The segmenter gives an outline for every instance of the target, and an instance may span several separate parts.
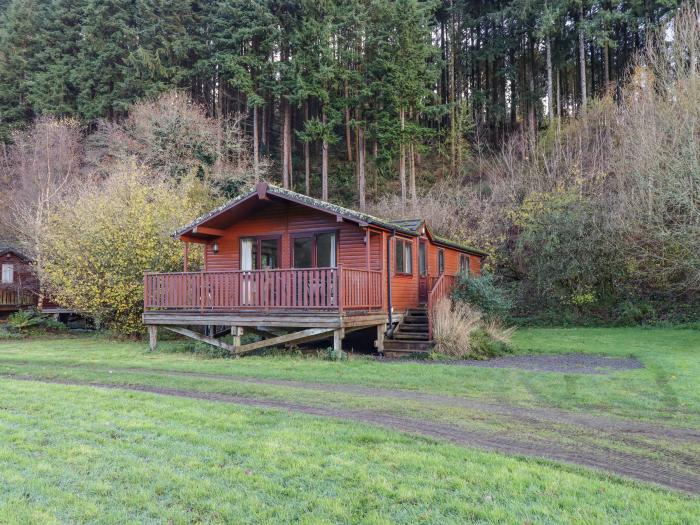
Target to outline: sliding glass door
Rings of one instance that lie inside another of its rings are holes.
[[[336,232],[325,232],[314,234],[297,234],[293,236],[293,268],[310,268],[314,267],[327,268],[336,266]]]
[[[240,264],[240,269],[244,271],[279,268],[279,238],[261,238],[251,237],[241,239]]]
[[[251,272],[255,270],[275,269],[279,267],[280,256],[279,251],[279,237],[250,237],[248,238],[242,238],[240,242],[240,269],[245,272]],[[263,276],[247,273],[241,276],[240,284],[241,305],[246,306],[257,306],[260,301],[259,293],[261,293],[255,283],[259,281]],[[278,290],[273,290],[269,293],[276,294]]]

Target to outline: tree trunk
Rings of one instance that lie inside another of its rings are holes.
[[[581,3],[579,15],[579,47],[580,69],[580,84],[581,104],[582,110],[587,104],[587,92],[586,69],[586,59],[585,42],[583,25],[584,19],[584,12],[583,5]]]
[[[415,164],[414,145],[412,142],[409,146],[409,168],[410,186],[411,198],[414,212],[417,208],[417,200],[416,177]]]
[[[457,120],[455,84],[455,49],[456,45],[454,32],[455,24],[451,19],[450,28],[449,67],[449,92],[450,118],[451,156],[450,171],[452,176],[456,176],[457,170],[457,153],[458,132],[457,128],[458,124]],[[450,10],[452,18],[453,0],[450,0]]]
[[[365,163],[365,140],[364,129],[362,125],[359,125],[357,131],[358,153],[357,157],[358,171],[358,193],[360,210],[364,211],[366,207],[366,190]]]
[[[261,122],[261,134],[260,132],[261,140],[261,144],[264,149],[267,143],[266,126],[266,121],[267,117],[266,116],[268,112],[268,104],[265,104],[262,109]],[[269,106],[271,107],[271,103]]]
[[[308,196],[311,192],[310,189],[310,145],[308,139],[304,143],[304,151],[305,173],[305,191]],[[304,114],[305,122],[308,122],[309,118],[309,114],[308,101],[304,102]]]
[[[347,81],[345,81],[344,86],[344,95],[346,100],[345,111],[345,134],[347,153],[347,159],[349,162],[353,162],[353,146],[352,146],[350,118],[351,113],[350,108],[347,102],[349,95],[349,91]]]
[[[282,179],[283,188],[289,188],[289,172],[288,170],[289,166],[287,160],[287,151],[289,146],[287,143],[287,121],[289,116],[287,110],[287,102],[283,99],[281,100],[282,110],[282,124],[281,137],[282,141],[281,148],[281,155]]]
[[[561,117],[562,106],[561,101],[561,86],[560,71],[561,70],[557,69],[556,74],[556,115],[559,120]]]
[[[509,78],[510,96],[510,129],[511,131],[515,130],[517,122],[517,106],[518,102],[517,91],[517,84],[512,77]],[[509,62],[511,69],[515,70],[516,66],[516,59],[515,52],[511,49],[509,53]]]
[[[553,110],[554,105],[553,94],[553,77],[552,66],[551,43],[551,39],[547,36],[546,43],[546,51],[547,73],[547,107],[548,117],[551,123],[554,117]]]
[[[400,122],[401,130],[399,168],[399,174],[401,189],[401,202],[405,205],[407,199],[406,176],[406,160],[404,140],[403,133],[405,129],[405,111],[402,107],[400,110]]]
[[[293,176],[292,153],[293,140],[292,133],[292,110],[291,103],[287,100],[286,107],[287,114],[286,123],[286,127],[285,131],[286,135],[286,142],[287,146],[286,153],[287,171],[289,180],[288,181],[288,187],[293,190]]]
[[[257,181],[259,177],[259,144],[258,121],[258,110],[257,106],[253,106],[253,167],[255,180]]]
[[[536,110],[534,101],[535,95],[535,43],[533,35],[528,35],[529,47],[528,88],[528,120],[530,136],[533,146],[536,140],[537,122]]]
[[[603,47],[603,63],[604,85],[604,89],[607,94],[610,86],[610,74],[609,63],[610,59],[609,50],[609,43],[607,39]]]
[[[325,105],[322,109],[322,120],[324,131],[322,143],[322,200],[327,201],[328,199],[328,150],[329,144],[326,136],[325,127],[327,119]]]

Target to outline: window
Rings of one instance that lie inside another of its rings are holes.
[[[406,240],[396,239],[395,246],[395,273],[404,274],[412,274],[412,250],[413,242]]]
[[[260,239],[260,254],[261,268],[278,268],[278,244],[277,239]]]
[[[2,264],[2,283],[13,283],[14,279],[14,264]]]
[[[427,274],[427,267],[426,246],[426,242],[420,242],[419,247],[419,272],[421,277],[425,277]]]
[[[240,269],[244,271],[248,271],[264,269],[273,269],[279,267],[279,239],[267,237],[265,238],[241,238]]]
[[[336,264],[335,257],[336,253],[335,240],[335,233],[324,233],[316,236],[316,263],[318,267],[334,267]]]
[[[444,250],[439,250],[438,253],[438,274],[440,275],[444,273],[445,267],[445,257]]]
[[[301,234],[294,237],[293,242],[293,266],[296,268],[309,268],[313,267],[326,268],[336,267],[336,232],[323,232],[309,235]]]
[[[462,273],[469,274],[470,272],[470,259],[468,255],[464,254],[460,255],[460,272]]]
[[[296,268],[309,268],[313,266],[313,237],[300,237],[294,239],[293,246],[293,253],[294,257],[293,266]]]

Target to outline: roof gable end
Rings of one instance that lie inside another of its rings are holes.
[[[198,227],[204,226],[207,222],[251,200],[267,200],[272,197],[281,199],[324,212],[354,222],[362,226],[372,225],[390,231],[395,231],[409,235],[415,236],[416,232],[398,224],[372,216],[368,214],[347,208],[262,182],[258,182],[254,189],[245,194],[230,200],[219,207],[201,216],[173,233],[174,238],[191,233]]]

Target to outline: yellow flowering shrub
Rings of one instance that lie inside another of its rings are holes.
[[[213,205],[210,194],[196,178],[185,178],[179,183],[156,179],[134,165],[120,168],[106,180],[83,188],[78,194],[66,199],[52,211],[40,235],[38,265],[44,287],[59,304],[95,318],[102,326],[124,335],[134,335],[142,331],[141,315],[143,308],[143,272],[148,271],[182,271],[183,247],[181,242],[171,237],[171,233],[178,227],[188,222]],[[195,250],[193,265],[197,263]]]

